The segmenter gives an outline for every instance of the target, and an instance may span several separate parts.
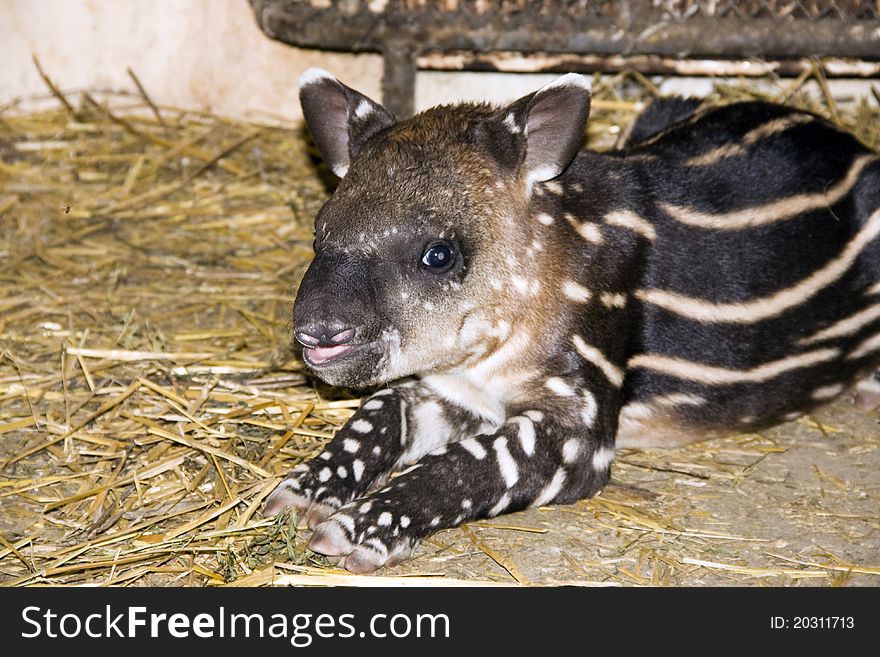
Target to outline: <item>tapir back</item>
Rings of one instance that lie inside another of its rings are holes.
[[[584,153],[561,179],[550,184],[536,200],[543,212],[595,222],[597,231],[624,230],[638,233],[644,245],[632,290],[624,290],[638,327],[627,348],[627,373],[617,446],[659,445],[698,439],[724,431],[748,430],[788,420],[846,390],[857,379],[871,375],[880,359],[880,168],[876,154],[817,116],[766,103],[740,103],[702,112],[607,158]],[[606,186],[608,177],[616,178],[621,191],[598,205],[590,191]]]

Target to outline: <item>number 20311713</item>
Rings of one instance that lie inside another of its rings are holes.
[[[854,617],[850,616],[796,616],[789,618],[778,616],[772,616],[770,620],[771,629],[854,629]]]

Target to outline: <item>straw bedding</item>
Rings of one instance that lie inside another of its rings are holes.
[[[349,577],[304,548],[309,533],[297,530],[295,517],[262,518],[259,508],[286,470],[318,452],[359,405],[356,393],[326,388],[309,377],[289,344],[289,317],[296,284],[311,256],[312,218],[328,194],[331,177],[320,167],[302,128],[259,125],[154,104],[133,75],[131,93],[62,92],[47,78],[47,98],[16,101],[0,109],[0,579],[2,585],[432,585],[573,583],[587,585],[805,584],[874,584],[880,571],[879,429],[873,416],[857,414],[844,403],[761,435],[738,436],[675,450],[622,453],[609,488],[594,500],[518,513],[444,532],[427,541],[413,561],[370,577]],[[866,99],[833,99],[818,66],[797,80],[716,85],[716,101],[755,96],[802,104],[854,130],[872,147],[880,144],[880,111]],[[658,87],[638,74],[598,78],[589,144],[607,148]]]

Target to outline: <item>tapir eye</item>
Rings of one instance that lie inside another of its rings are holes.
[[[449,245],[445,243],[435,243],[428,246],[424,252],[421,259],[421,263],[435,273],[441,273],[449,269],[453,263],[455,254],[453,248]]]

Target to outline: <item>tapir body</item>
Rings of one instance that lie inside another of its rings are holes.
[[[813,114],[758,101],[704,109],[693,100],[659,100],[636,121],[622,147],[604,154],[580,150],[591,94],[584,78],[571,74],[503,108],[472,104],[435,107],[403,122],[323,71],[311,70],[301,78],[300,96],[307,123],[322,155],[342,181],[316,219],[315,259],[301,282],[294,310],[294,334],[311,369],[332,385],[379,387],[318,457],[295,468],[268,499],[267,513],[294,506],[315,530],[309,545],[359,573],[407,558],[422,539],[439,529],[532,506],[572,502],[593,495],[607,483],[615,448],[670,445],[779,423],[835,398],[864,380],[863,400],[880,401],[873,378],[880,356],[880,158],[853,137]]]

